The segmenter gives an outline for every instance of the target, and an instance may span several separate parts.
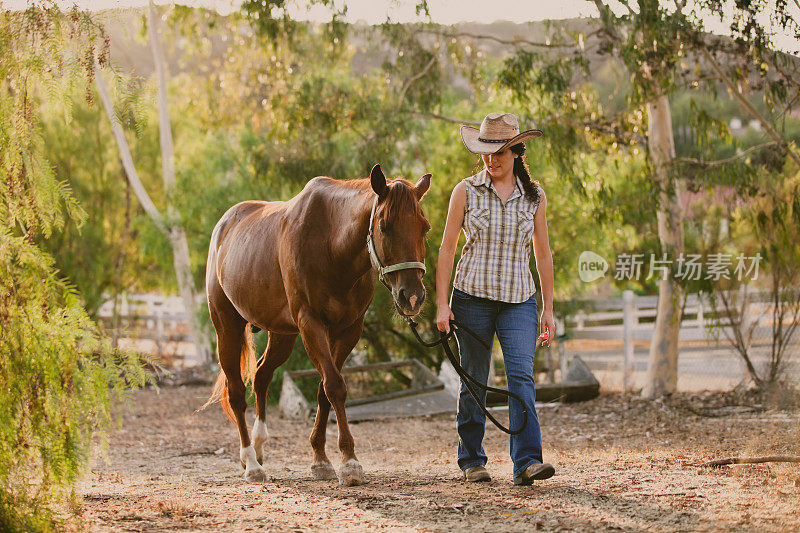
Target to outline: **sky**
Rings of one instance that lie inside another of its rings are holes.
[[[593,2],[586,0],[427,0],[434,23],[447,24],[466,21],[491,23],[501,19],[519,23],[538,20],[598,16]],[[404,22],[418,20],[415,11],[416,0],[346,0],[348,7],[348,21],[355,22],[361,20],[372,24],[384,22],[389,14],[393,21]],[[61,7],[69,7],[75,4],[84,9],[98,10],[118,8],[139,7],[147,5],[147,0],[55,0]],[[213,8],[223,15],[236,9],[242,0],[177,0],[180,4]],[[325,8],[318,6],[310,10],[294,7],[289,11],[293,18],[320,21],[330,20],[330,12]],[[776,35],[773,42],[778,49],[796,51],[800,46],[791,35]],[[707,30],[714,33],[727,34],[728,21],[705,19],[704,23]],[[0,0],[0,4],[6,8],[17,9],[26,5],[29,0]],[[800,18],[800,8],[797,3],[789,2],[787,9],[792,10],[796,20]],[[621,13],[625,8],[618,2],[611,2],[613,11]],[[163,0],[154,0],[157,5],[175,3]],[[334,0],[337,6],[344,0]],[[294,4],[305,3],[295,0]],[[631,0],[634,7],[637,1]]]
[[[488,1],[462,0],[428,0],[433,20],[443,24],[450,24],[461,21],[474,21],[493,22],[497,20],[508,20],[516,22],[549,19],[557,19],[597,14],[595,8],[585,0],[494,0]],[[417,19],[415,12],[416,0],[347,0],[348,10],[348,19],[352,22],[363,20],[369,23],[380,23],[386,20],[387,13],[395,20],[405,22]],[[69,7],[74,3],[79,7],[94,10],[146,6],[148,0],[56,0],[63,7]],[[178,0],[179,4],[207,7],[224,14],[236,9],[240,2],[236,0]],[[293,8],[292,14],[298,18],[316,20],[326,20],[330,18],[329,11],[319,6],[309,12],[304,9]],[[26,5],[28,0],[0,0],[5,5],[13,9]],[[169,4],[173,2],[161,0],[155,0],[156,5]],[[334,0],[337,5],[341,4],[341,0]]]

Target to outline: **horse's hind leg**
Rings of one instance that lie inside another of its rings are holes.
[[[258,462],[254,448],[251,443],[245,418],[245,412],[247,407],[246,398],[246,390],[241,370],[241,351],[252,348],[242,345],[250,339],[245,340],[244,331],[247,324],[242,325],[242,333],[238,340],[217,338],[220,345],[220,364],[226,375],[226,384],[229,404],[240,435],[240,460],[245,472],[245,479],[250,482],[262,482],[267,480],[263,469]],[[231,355],[223,361],[223,349]]]
[[[252,431],[253,447],[256,455],[257,461],[263,465],[263,448],[267,439],[266,408],[267,391],[273,377],[274,371],[288,359],[294,346],[298,334],[291,334],[287,335],[270,332],[267,348],[257,369],[253,386],[256,398],[257,415]]]
[[[242,373],[249,365],[249,360],[253,357],[247,322],[241,317],[219,288],[219,291],[210,291],[209,298],[211,317],[216,331],[220,365],[224,376],[224,389],[222,393],[222,405],[227,415],[237,426],[240,438],[240,461],[245,470],[245,480],[252,482],[262,482],[266,480],[265,473],[257,460],[255,452],[251,443],[245,419],[246,403],[246,391]]]

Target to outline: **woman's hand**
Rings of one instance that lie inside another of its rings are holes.
[[[547,331],[549,336],[541,342],[543,346],[549,346],[556,332],[555,327],[554,319],[552,310],[548,309],[542,310],[541,316],[539,322],[540,329],[540,333]]]
[[[447,302],[442,302],[437,305],[437,315],[436,320],[437,328],[441,331],[445,333],[449,333],[450,329],[450,320],[455,318]]]

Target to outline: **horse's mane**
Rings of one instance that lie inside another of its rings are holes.
[[[399,213],[409,209],[413,210],[415,213],[424,217],[424,214],[418,201],[414,193],[414,184],[408,180],[401,178],[387,182],[389,192],[385,201],[386,217],[392,218]],[[363,179],[334,180],[336,186],[351,190],[355,190],[361,192],[371,191],[371,181],[368,177]]]

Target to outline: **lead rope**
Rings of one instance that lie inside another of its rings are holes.
[[[442,346],[449,360],[460,377],[463,384],[487,418],[500,430],[510,435],[517,435],[525,429],[528,419],[528,411],[522,399],[514,393],[508,390],[485,385],[479,382],[475,378],[465,371],[452,351],[449,344],[449,340],[454,334],[453,326],[463,330],[477,340],[485,347],[491,351],[490,346],[473,331],[454,319],[450,320],[451,329],[448,333],[440,332],[440,339],[432,342],[427,342],[421,338],[417,330],[418,324],[410,317],[404,317],[408,323],[418,341],[424,346],[429,347]],[[515,430],[507,428],[497,421],[480,399],[474,387],[490,392],[495,392],[510,399],[515,399],[522,406],[523,414],[523,421],[520,427]]]

